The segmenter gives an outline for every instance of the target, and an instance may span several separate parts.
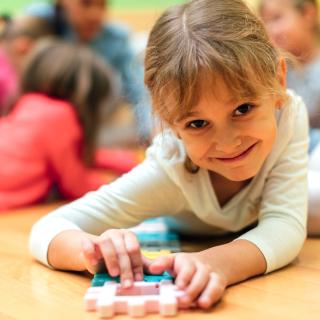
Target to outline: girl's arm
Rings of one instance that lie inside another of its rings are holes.
[[[263,274],[266,270],[267,264],[264,256],[257,246],[246,240],[239,239],[229,243],[210,248],[195,254],[200,260],[209,265],[210,269],[211,270],[221,275],[226,281],[226,286],[234,284],[260,274]]]
[[[109,229],[131,227],[150,217],[159,216],[166,212],[174,214],[182,209],[185,205],[185,200],[179,189],[169,178],[161,166],[150,157],[130,172],[108,185],[101,187],[98,191],[89,193],[85,196],[67,205],[60,208],[41,219],[33,226],[30,237],[30,249],[32,254],[40,261],[49,266],[48,259],[48,247],[49,249],[49,257],[53,253],[61,257],[62,262],[65,256],[72,256],[77,257],[78,254],[79,242],[70,235],[69,240],[58,242],[62,245],[50,246],[53,239],[58,240],[60,233],[72,230],[82,231],[94,235],[99,235]],[[78,264],[73,262],[68,265],[58,265],[63,269],[78,269]],[[52,267],[58,267],[54,263]]]

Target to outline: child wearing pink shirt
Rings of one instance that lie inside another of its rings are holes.
[[[96,153],[95,142],[99,119],[100,106],[105,105],[112,90],[112,83],[110,79],[110,73],[104,62],[83,47],[52,41],[45,41],[37,46],[27,62],[22,79],[22,95],[8,115],[0,119],[0,212],[5,210],[38,203],[45,200],[49,196],[51,189],[57,189],[60,195],[67,199],[75,199],[107,182],[104,173],[94,168]],[[97,157],[100,165],[104,165],[101,155]],[[108,167],[112,159],[107,158],[105,162]]]

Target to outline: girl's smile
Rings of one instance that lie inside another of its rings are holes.
[[[252,152],[255,148],[255,147],[258,143],[258,141],[247,148],[243,151],[234,155],[227,156],[223,157],[220,157],[212,158],[225,163],[230,163],[239,162],[246,159]]]

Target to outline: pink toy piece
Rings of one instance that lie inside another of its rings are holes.
[[[95,311],[96,309],[96,301],[98,300],[99,296],[102,291],[102,287],[92,287],[87,290],[87,291],[84,298],[85,306],[85,310],[88,311]]]
[[[135,282],[131,288],[122,288],[120,284],[113,282],[108,282],[102,287],[95,287],[89,288],[85,296],[85,309],[88,311],[98,311],[100,318],[110,318],[117,314],[127,314],[131,317],[142,317],[149,313],[158,313],[163,316],[173,316],[177,314],[178,305],[177,302],[177,297],[183,295],[183,291],[178,290],[176,286],[171,281],[153,282]]]

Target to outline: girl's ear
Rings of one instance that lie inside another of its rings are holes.
[[[286,81],[287,67],[285,59],[282,57],[281,56],[278,66],[277,74],[279,82],[284,89],[286,89]]]
[[[285,91],[286,87],[286,81],[287,67],[285,59],[282,56],[279,61],[277,73],[277,76],[280,84],[283,88]],[[282,98],[278,98],[278,99],[275,106],[277,109],[281,109],[284,104],[283,96]]]

